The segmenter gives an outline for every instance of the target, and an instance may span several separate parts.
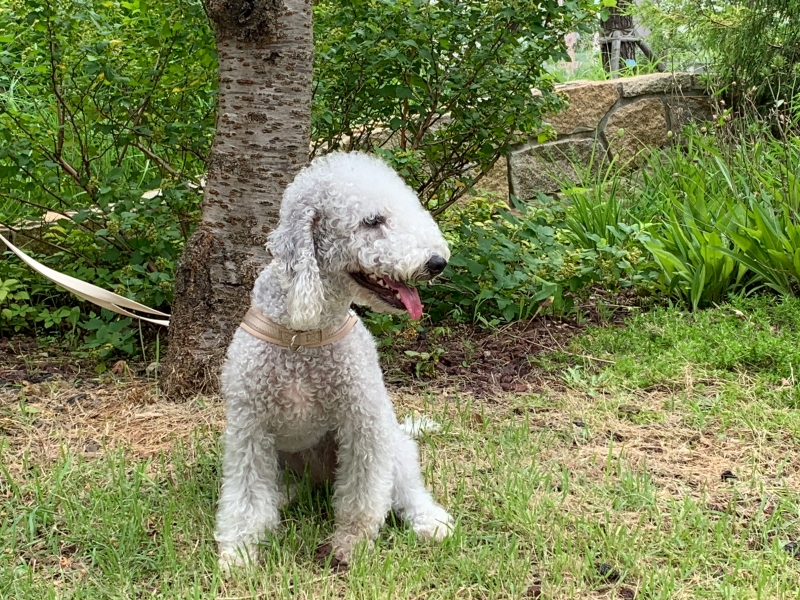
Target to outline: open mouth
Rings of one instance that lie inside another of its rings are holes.
[[[405,309],[413,319],[419,319],[422,315],[422,304],[417,289],[403,282],[384,277],[379,278],[365,273],[349,273],[356,283],[372,292],[388,305],[398,309]]]

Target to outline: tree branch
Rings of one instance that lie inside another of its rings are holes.
[[[149,149],[136,141],[131,141],[130,145],[140,150],[144,154],[160,166],[164,170],[177,179],[181,177],[179,173],[165,161]]]

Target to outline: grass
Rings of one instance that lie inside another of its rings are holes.
[[[478,401],[456,391],[435,397],[397,390],[398,413],[423,412],[443,422],[444,428],[420,441],[426,479],[433,492],[459,519],[456,534],[441,546],[419,543],[401,524],[390,521],[374,548],[361,551],[348,572],[334,572],[314,560],[315,547],[331,533],[330,495],[302,487],[299,501],[284,511],[283,530],[268,543],[259,568],[226,581],[216,569],[212,531],[220,464],[217,434],[223,420],[218,399],[176,406],[157,398],[148,382],[120,382],[74,389],[71,384],[55,382],[0,388],[0,428],[5,434],[0,485],[0,598],[424,598],[800,598],[800,563],[785,546],[800,539],[800,425],[794,379],[800,356],[795,343],[800,320],[800,301],[747,300],[693,314],[664,309],[633,317],[626,328],[595,328],[575,339],[569,353],[536,356],[550,383],[535,394],[509,395]]]

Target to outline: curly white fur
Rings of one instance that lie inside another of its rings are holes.
[[[286,501],[282,475],[283,468],[309,472],[314,479],[332,477],[334,485],[335,532],[331,543],[335,560],[346,562],[355,543],[374,539],[389,510],[394,509],[422,538],[442,539],[452,530],[452,517],[433,500],[423,484],[415,442],[399,426],[380,371],[375,343],[361,321],[344,339],[326,346],[293,350],[264,342],[239,329],[233,337],[222,372],[222,391],[227,405],[227,426],[224,436],[223,480],[215,533],[222,567],[257,559],[257,544],[279,526],[279,507]],[[430,279],[432,259],[439,258],[439,264],[449,259],[449,249],[436,224],[408,186],[382,161],[360,153],[335,153],[313,161],[285,191],[278,225],[268,241],[274,259],[256,281],[251,302],[273,321],[300,331],[340,325],[353,302],[386,312],[400,312],[349,275],[357,272],[398,281]]]

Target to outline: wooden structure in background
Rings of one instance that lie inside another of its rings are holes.
[[[616,7],[610,9],[609,18],[602,23],[603,33],[599,41],[602,53],[604,71],[611,73],[612,78],[616,78],[621,67],[620,61],[635,61],[637,46],[650,61],[656,60],[652,50],[641,37],[637,36],[636,27],[633,17],[630,13],[631,0],[618,0]],[[656,68],[660,72],[664,72],[667,68],[659,61]]]

